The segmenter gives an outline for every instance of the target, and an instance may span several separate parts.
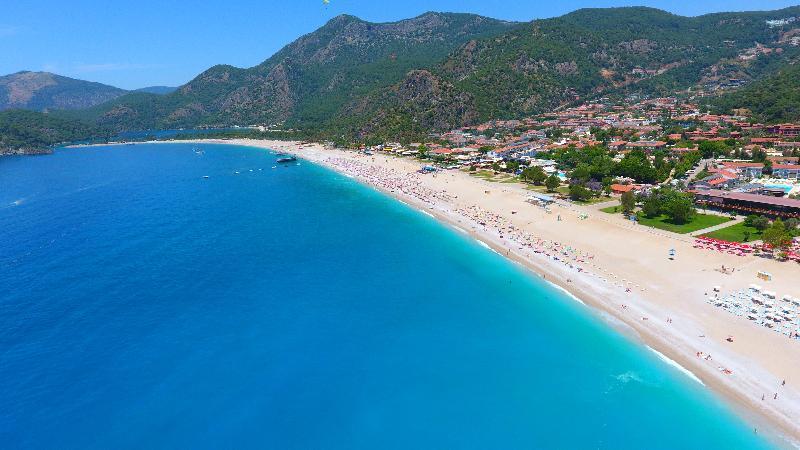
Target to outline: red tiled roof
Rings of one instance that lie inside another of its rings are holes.
[[[764,168],[764,163],[746,162],[722,162],[723,167],[744,168],[750,167],[755,168]]]
[[[628,192],[633,190],[637,187],[633,185],[612,184],[611,187],[612,191],[617,192]]]

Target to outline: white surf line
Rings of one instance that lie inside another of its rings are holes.
[[[656,354],[660,359],[669,365],[675,368],[686,375],[690,378],[698,383],[703,386],[705,385],[695,374],[678,363],[671,359],[649,346],[646,346],[649,350]]]
[[[586,303],[563,287],[550,281],[544,280],[550,285],[563,293],[574,300],[583,305],[586,305]]]
[[[432,214],[424,210],[420,209],[419,210],[419,211],[428,216],[435,219],[436,217]]]
[[[491,251],[499,255],[501,254],[498,252],[493,248],[489,245],[483,241],[479,239],[477,239],[475,240],[479,243],[478,244]]]
[[[464,229],[455,225],[452,225],[453,228],[460,232],[464,234],[468,234],[468,232]]]

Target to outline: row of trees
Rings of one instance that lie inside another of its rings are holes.
[[[693,196],[690,194],[678,191],[671,188],[665,187],[651,191],[649,195],[642,200],[642,213],[649,218],[653,218],[662,215],[666,215],[672,223],[679,224],[683,224],[688,222],[692,219],[696,212],[694,207]]]
[[[530,166],[523,169],[520,174],[520,179],[538,186],[545,185],[545,186],[549,192],[554,192],[560,185],[560,180],[558,176],[554,174],[548,176],[542,168],[538,166]]]
[[[622,176],[632,178],[638,182],[651,184],[665,181],[674,172],[675,177],[681,177],[702,158],[700,151],[690,152],[678,158],[671,158],[665,150],[657,150],[653,152],[653,161],[651,162],[647,154],[641,150],[634,150],[628,153],[618,162],[613,159],[611,150],[603,146],[594,146],[580,149],[573,147],[554,151],[539,156],[550,158],[557,162],[560,168],[569,171],[571,178],[585,182],[592,180],[601,181],[617,176]]]
[[[681,192],[668,187],[661,188],[652,190],[649,195],[636,197],[633,193],[629,192],[623,193],[620,199],[621,209],[625,215],[631,215],[636,207],[637,203],[641,203],[641,212],[645,217],[652,218],[662,215],[666,215],[672,223],[679,224],[689,223],[696,213],[694,206],[693,199],[691,194]]]
[[[778,219],[772,222],[765,216],[751,215],[744,220],[744,225],[755,229],[760,232],[762,241],[774,248],[779,249],[784,249],[791,245],[793,238],[799,233],[798,227],[800,224],[800,220],[794,218],[790,218],[785,221]],[[744,235],[746,241],[750,240],[750,235],[749,231],[745,231]]]
[[[762,241],[773,248],[781,251],[785,251],[792,245],[795,234],[796,223],[791,225],[791,227],[787,226],[781,219],[776,219],[769,227],[762,231]]]

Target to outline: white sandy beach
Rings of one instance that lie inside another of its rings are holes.
[[[412,205],[469,234],[563,288],[592,307],[626,325],[622,329],[691,372],[697,380],[730,400],[756,428],[767,422],[796,444],[800,441],[800,342],[706,303],[714,285],[726,292],[744,289],[755,282],[774,292],[800,297],[800,268],[797,264],[775,261],[752,256],[743,257],[693,248],[693,238],[631,224],[624,219],[597,211],[593,206],[552,205],[552,214],[524,201],[530,193],[522,185],[489,182],[456,170],[423,175],[416,172],[422,165],[417,161],[378,154],[371,156],[294,142],[243,140],[199,140],[194,142],[235,144],[284,151],[351,176]],[[771,272],[774,280],[765,282],[756,278],[757,271]],[[674,247],[678,256],[671,261],[667,254]],[[723,274],[721,266],[735,269]],[[588,214],[588,219],[580,219],[579,214]]]

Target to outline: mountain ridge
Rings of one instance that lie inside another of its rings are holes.
[[[15,73],[0,77],[0,110],[13,109],[27,109],[41,111],[51,109],[81,109],[101,104],[107,101],[125,94],[128,91],[100,83],[76,79],[48,72],[20,71]]]
[[[772,26],[766,21],[800,15],[800,7],[750,13],[717,13],[694,17],[683,17],[653,8],[641,7],[579,9],[563,16],[524,23],[493,39],[478,40],[461,47],[430,71],[436,86],[450,85],[446,98],[426,97],[439,110],[465,110],[459,115],[478,122],[495,118],[518,118],[543,112],[598,96],[638,92],[648,95],[671,95],[678,91],[701,87],[735,75],[758,79],[799,58],[800,48],[780,43],[786,28],[800,32],[795,25]],[[351,109],[363,112],[361,121],[337,121],[338,126],[350,126],[350,132],[356,135],[382,134],[380,129],[394,130],[397,123],[425,120],[416,105],[397,101],[396,92],[418,74],[410,74],[406,80],[388,87],[374,97],[386,100],[371,101],[367,111],[357,107]],[[442,130],[471,124],[461,118],[442,124]]]
[[[399,81],[409,70],[426,67],[435,63],[461,44],[472,38],[497,34],[511,27],[514,23],[463,13],[435,13],[431,12],[409,19],[386,23],[372,23],[344,14],[333,18],[316,31],[301,36],[258,65],[244,69],[228,65],[212,66],[171,94],[156,102],[138,97],[123,98],[87,112],[86,118],[111,127],[122,127],[129,118],[149,128],[220,124],[225,122],[279,124],[288,121],[300,125],[317,122],[336,112],[338,108],[376,88]],[[146,116],[155,118],[148,123],[138,120]]]
[[[728,94],[732,78],[739,85],[767,79],[800,59],[800,6],[773,11],[723,12],[687,17],[648,7],[584,8],[558,17],[522,22],[509,22],[471,14],[427,12],[413,18],[384,23],[372,23],[350,15],[337,15],[317,30],[297,38],[264,61],[247,69],[222,64],[210,67],[172,93],[161,95],[134,91],[87,109],[52,112],[62,118],[87,122],[106,133],[127,130],[208,126],[255,125],[296,130],[321,139],[420,139],[431,133],[494,119],[522,118],[602,96]]]

